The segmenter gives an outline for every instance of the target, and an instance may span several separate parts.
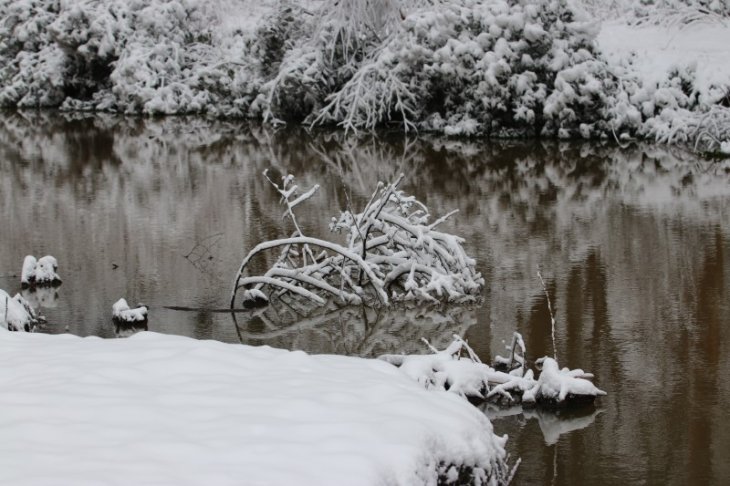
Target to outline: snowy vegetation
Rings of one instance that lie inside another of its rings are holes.
[[[337,125],[356,132],[394,124],[404,130],[434,131],[452,135],[529,136],[601,138],[646,137],[669,143],[691,143],[699,150],[719,151],[727,136],[727,85],[698,83],[689,64],[670,69],[657,83],[639,77],[630,60],[608,60],[595,41],[601,25],[594,20],[610,18],[608,10],[625,12],[625,22],[681,28],[696,23],[726,24],[728,3],[717,0],[615,0],[611,2],[552,0],[522,1],[518,0],[433,2],[426,0],[292,0],[246,1],[158,0],[151,2],[116,0],[14,0],[0,6],[0,105],[16,107],[55,106],[63,109],[155,114],[203,113],[216,116],[260,118],[272,122],[301,122],[314,125]]]
[[[485,282],[476,269],[476,261],[464,253],[462,238],[437,230],[455,211],[433,221],[427,207],[415,198],[398,189],[404,175],[387,184],[380,182],[361,212],[355,213],[346,194],[349,207],[331,220],[330,231],[344,235],[345,244],[304,235],[295,214],[295,208],[315,195],[319,188],[318,184],[301,192],[292,175],[283,175],[281,183],[273,182],[264,171],[265,176],[278,192],[285,207],[283,217],[291,220],[294,230],[293,237],[263,242],[251,250],[242,262],[235,279],[230,305],[234,307],[236,294],[241,287],[246,289],[243,296],[244,306],[265,305],[271,298],[261,291],[268,285],[276,297],[290,295],[324,306],[329,298],[345,305],[377,302],[383,306],[395,301],[411,301],[432,303],[447,302],[463,303],[476,301]],[[274,248],[283,248],[275,263],[262,276],[245,276],[247,267],[258,254]]]

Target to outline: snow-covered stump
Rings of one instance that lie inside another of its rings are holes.
[[[140,303],[136,308],[130,308],[127,302],[124,298],[120,298],[112,307],[112,319],[115,324],[122,326],[146,326],[148,319],[148,307]]]
[[[549,407],[560,407],[567,403],[578,404],[592,403],[596,397],[606,395],[606,393],[598,388],[589,380],[594,376],[580,369],[570,370],[566,368],[560,369],[557,361],[552,358],[546,357],[541,360],[542,368],[539,378],[532,387],[522,394],[522,403],[526,405],[531,404],[537,404]]]
[[[282,484],[371,486],[376,484],[433,485],[454,478],[481,485],[506,485],[510,475],[504,437],[496,436],[486,415],[451,393],[426,391],[390,365],[379,360],[330,355],[314,355],[271,348],[236,345],[144,332],[121,341],[63,335],[5,333],[0,339],[0,389],[12,389],[14,393],[0,393],[4,442],[13,446],[5,449],[0,484],[53,484],[60,478],[71,484],[145,484],[152,478],[157,485],[242,484]]]
[[[39,324],[44,322],[44,318],[38,314],[35,310],[22,295],[18,294],[11,298],[6,292],[0,289],[0,327],[12,331],[30,332],[34,331]]]
[[[395,302],[438,303],[467,303],[478,301],[484,281],[476,267],[476,261],[465,253],[462,238],[440,231],[436,228],[453,215],[454,211],[432,221],[428,208],[414,197],[399,189],[403,176],[388,184],[380,183],[361,212],[356,213],[349,207],[331,220],[330,228],[333,234],[341,235],[337,241],[307,236],[302,232],[294,211],[297,206],[315,195],[319,185],[300,193],[292,175],[286,175],[280,185],[268,179],[280,194],[285,207],[284,217],[291,220],[294,230],[292,237],[260,243],[244,258],[234,281],[230,304],[233,309],[238,290],[244,287],[244,306],[264,304],[273,298],[288,295],[324,306],[330,300],[342,305],[390,305]],[[280,256],[265,274],[247,276],[246,271],[251,261],[261,253],[280,248]]]
[[[546,357],[537,361],[543,366],[540,375],[536,380],[532,369],[525,370],[522,365],[513,369],[508,373],[500,371],[483,363],[476,354],[460,336],[454,334],[454,340],[445,350],[437,350],[424,340],[433,353],[426,355],[384,355],[379,358],[396,366],[406,375],[427,389],[448,391],[469,399],[490,401],[506,405],[521,403],[525,406],[559,407],[592,403],[597,397],[604,396],[605,392],[597,388],[590,380],[594,376],[580,369],[572,370],[565,368],[561,370],[554,359]],[[514,341],[524,350],[521,336],[516,336]]]
[[[21,286],[24,289],[48,286],[57,286],[61,285],[62,281],[57,273],[58,267],[58,262],[52,255],[45,256],[37,260],[33,255],[27,255],[24,260],[21,275]]]

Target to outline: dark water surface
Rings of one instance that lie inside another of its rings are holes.
[[[675,148],[531,142],[475,143],[438,139],[346,138],[341,134],[265,129],[255,126],[179,118],[152,120],[36,114],[3,114],[0,125],[0,289],[18,292],[20,267],[25,254],[56,256],[64,283],[58,290],[32,296],[48,319],[43,332],[116,337],[110,306],[121,297],[151,306],[150,330],[208,339],[365,356],[389,352],[423,352],[422,336],[443,347],[454,333],[464,334],[484,359],[502,352],[514,329],[524,334],[530,360],[552,352],[547,302],[535,272],[540,266],[556,311],[558,356],[562,365],[594,372],[597,385],[608,392],[596,409],[561,415],[484,408],[500,433],[509,433],[509,451],[522,458],[517,484],[730,484],[730,163],[703,161]],[[302,186],[323,185],[319,195],[298,212],[307,233],[325,236],[329,220],[344,204],[343,179],[357,208],[379,181],[406,173],[405,189],[416,194],[437,215],[459,208],[455,222],[443,227],[465,236],[468,252],[476,257],[487,283],[482,306],[448,309],[325,312],[297,321],[286,315],[232,316],[204,309],[226,308],[232,280],[242,257],[258,242],[290,233],[274,192],[260,175],[264,169],[296,174]],[[171,311],[164,306],[201,308],[194,312]]]

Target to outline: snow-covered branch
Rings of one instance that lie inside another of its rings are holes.
[[[285,214],[296,228],[292,237],[263,242],[251,250],[243,260],[235,279],[230,303],[233,308],[238,290],[243,287],[247,290],[243,300],[250,302],[254,297],[264,304],[269,298],[261,290],[268,286],[279,295],[291,293],[320,304],[324,303],[323,295],[344,304],[377,303],[384,305],[399,301],[440,302],[464,303],[476,300],[484,282],[476,267],[476,262],[464,252],[462,238],[436,230],[436,226],[455,213],[450,213],[431,224],[428,208],[414,197],[398,189],[403,179],[402,174],[389,184],[379,184],[362,211],[355,215],[350,207],[331,221],[331,231],[344,237],[344,244],[304,235],[294,213],[295,206],[315,195],[317,185],[300,195],[292,175],[284,177],[282,186],[273,183],[287,208]],[[246,271],[252,259],[263,252],[276,248],[283,248],[273,267],[262,276],[246,276]]]
[[[494,368],[484,364],[464,340],[455,334],[453,342],[444,350],[437,350],[425,341],[432,354],[420,355],[384,355],[379,358],[396,366],[408,376],[428,389],[446,390],[468,398],[475,398],[509,404],[520,403],[527,405],[560,406],[568,404],[589,402],[606,393],[595,386],[590,380],[594,376],[580,369],[572,370],[559,368],[557,361],[548,357],[541,358],[537,363],[543,367],[537,380],[532,369],[526,371],[520,366],[508,372],[497,371],[496,367],[504,363],[500,359]],[[518,345],[524,354],[524,343],[520,334],[516,332],[513,346]]]

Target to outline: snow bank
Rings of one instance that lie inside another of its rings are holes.
[[[232,345],[145,332],[123,340],[13,333],[0,334],[0,415],[3,421],[3,439],[0,445],[0,482],[14,485],[57,484],[198,484],[436,484],[438,478],[457,473],[450,465],[472,469],[484,483],[498,484],[506,478],[504,439],[495,436],[488,418],[456,395],[425,390],[383,361],[337,356],[315,356],[264,347]]]

